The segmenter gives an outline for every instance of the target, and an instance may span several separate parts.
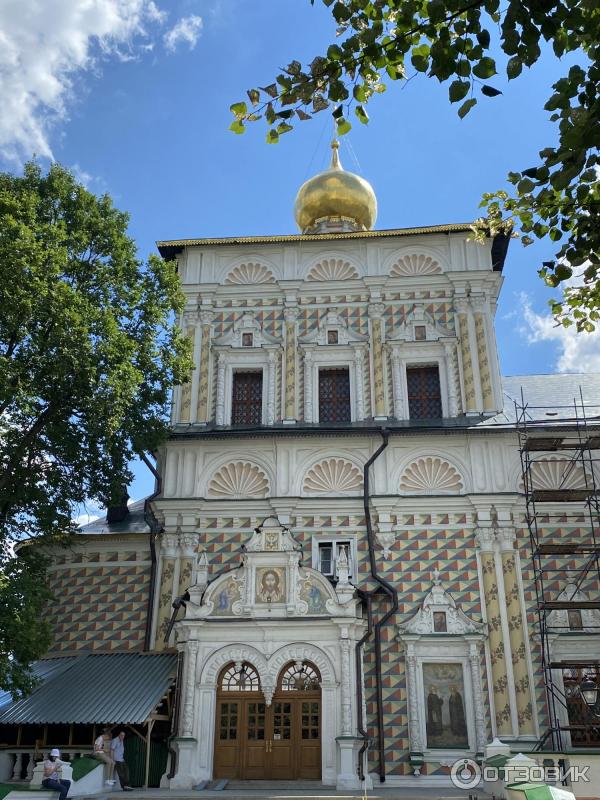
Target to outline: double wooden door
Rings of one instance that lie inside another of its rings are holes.
[[[218,698],[215,737],[214,777],[221,778],[253,780],[268,779],[321,779],[321,713],[319,697],[275,697],[270,707],[259,697],[236,697],[232,695]]]

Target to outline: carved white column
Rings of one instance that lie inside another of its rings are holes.
[[[372,399],[373,407],[373,416],[377,419],[382,419],[387,418],[385,399],[385,373],[383,347],[383,317],[385,310],[385,305],[380,302],[369,303],[368,310],[369,314],[371,333],[371,345],[373,364],[373,395]]]
[[[304,421],[311,423],[314,421],[313,401],[313,370],[312,353],[309,351],[305,351],[304,356]]]
[[[15,754],[15,762],[13,768],[12,781],[20,781],[21,777],[22,764],[23,760],[23,753],[19,752]]]
[[[35,766],[34,753],[33,751],[28,754],[29,758],[26,769],[26,776],[25,780],[28,782],[32,781]]]
[[[275,420],[275,376],[276,356],[275,352],[271,350],[268,354],[267,381],[267,401],[266,424],[269,425],[273,425]]]
[[[443,342],[445,357],[448,393],[448,413],[450,417],[455,417],[459,415],[458,406],[458,400],[456,392],[456,377],[454,371],[454,358],[455,342]]]
[[[406,657],[407,681],[407,685],[409,712],[409,746],[411,752],[422,753],[424,749],[419,721],[419,711],[418,706],[419,700],[417,694],[417,657],[409,652]],[[414,774],[419,774],[420,770],[416,769]]]
[[[341,670],[342,684],[341,688],[342,692],[342,736],[347,736],[352,734],[352,723],[351,710],[352,706],[350,676],[350,641],[346,638],[342,638],[340,643],[341,647]]]
[[[478,646],[476,642],[471,642],[469,648],[469,658],[474,709],[475,723],[476,749],[478,753],[483,753],[487,742],[483,698],[481,683],[481,666]]]
[[[476,408],[479,412],[483,411],[483,402],[481,384],[481,377],[478,353],[477,348],[477,338],[475,320],[471,303],[467,302],[467,323],[469,339],[469,345],[471,353],[471,357],[473,372]]]
[[[226,362],[223,354],[219,354],[218,358],[217,377],[216,417],[216,425],[225,425],[224,415],[225,407],[225,376]]]
[[[364,397],[364,354],[362,349],[356,348],[354,351],[354,364],[356,395],[356,416],[357,420],[362,420],[365,418]]]
[[[188,641],[185,645],[186,674],[184,700],[181,728],[181,734],[184,738],[193,736],[194,706],[194,699],[196,668],[197,655],[198,651],[198,642],[194,641]]]
[[[406,418],[404,407],[402,385],[402,360],[398,350],[393,349],[391,357],[392,363],[393,400],[394,406],[394,416],[398,419],[402,419]]]
[[[214,316],[214,312],[205,309],[199,312],[201,333],[200,338],[200,342],[198,374],[198,390],[195,418],[199,422],[204,423],[208,422],[209,400],[210,354],[211,326]]]

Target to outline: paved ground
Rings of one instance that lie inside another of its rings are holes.
[[[363,797],[362,791],[337,791],[318,782],[306,781],[230,781],[225,790],[219,791],[174,791],[155,789],[144,790],[138,789],[127,793],[117,792],[107,795],[97,796],[97,800],[161,800],[200,800],[204,798],[227,800],[253,800],[258,797],[264,800],[281,800],[301,798],[308,800],[319,800],[319,798],[336,798],[352,800]],[[466,800],[492,800],[491,796],[482,791],[474,790],[467,792],[450,788],[409,787],[403,788],[377,786],[367,792],[368,800]]]

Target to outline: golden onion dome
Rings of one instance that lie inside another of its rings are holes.
[[[296,221],[302,233],[310,233],[330,231],[369,230],[373,228],[377,214],[377,202],[375,194],[370,184],[358,175],[345,171],[341,165],[338,152],[339,144],[336,139],[332,143],[332,156],[330,168],[306,181],[300,188],[296,198],[294,212]]]

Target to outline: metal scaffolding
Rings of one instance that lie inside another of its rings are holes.
[[[583,703],[580,686],[583,678],[600,676],[600,653],[575,660],[561,660],[552,655],[552,642],[558,634],[577,631],[591,633],[590,625],[582,623],[582,614],[588,620],[589,612],[600,608],[600,406],[585,405],[580,389],[580,396],[569,405],[533,406],[526,403],[523,394],[515,406],[525,501],[525,517],[529,532],[537,617],[537,626],[548,709],[548,724],[535,748],[562,751],[570,743],[595,743],[600,737],[600,717]],[[572,720],[574,705],[577,701],[581,707],[581,719]],[[571,588],[557,597],[557,582]]]

